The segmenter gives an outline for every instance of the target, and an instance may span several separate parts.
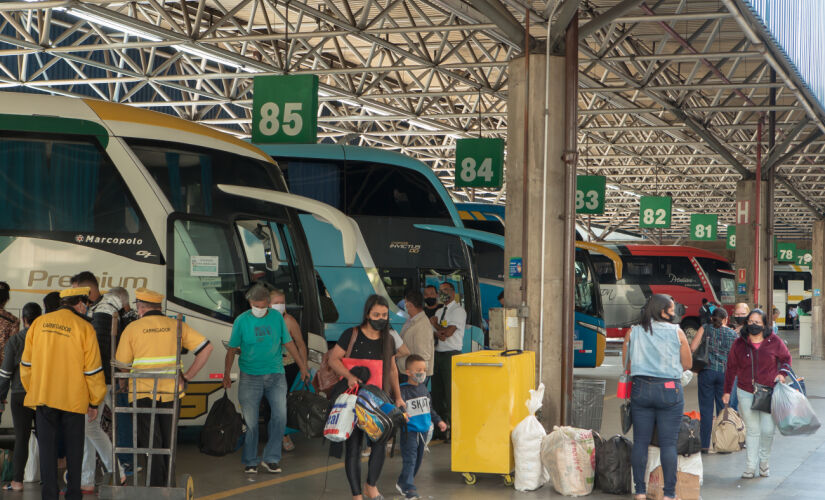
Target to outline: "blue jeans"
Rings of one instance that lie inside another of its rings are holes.
[[[746,471],[755,472],[758,464],[761,468],[768,468],[774,433],[776,428],[771,414],[751,409],[753,402],[753,394],[741,389],[736,389],[742,402],[741,415],[745,424],[746,434]]]
[[[242,413],[247,429],[244,439],[242,455],[242,460],[245,466],[254,466],[261,462],[270,463],[279,463],[282,455],[282,442],[286,421],[286,399],[287,389],[285,376],[282,372],[264,375],[251,375],[241,372],[240,377],[238,395]],[[265,396],[268,401],[271,411],[268,427],[268,441],[264,449],[262,460],[258,458],[258,430],[259,412],[261,401]]]
[[[414,478],[420,468],[423,458],[425,447],[426,433],[414,432],[400,432],[401,441],[400,445],[403,464],[397,483],[405,493],[416,490],[414,483]]]
[[[710,448],[711,434],[714,417],[721,412],[724,407],[722,400],[722,396],[724,392],[724,381],[725,377],[724,373],[710,369],[706,369],[699,372],[698,377],[698,400],[701,418],[700,422],[701,448]]]
[[[680,380],[674,380],[643,376],[634,376],[632,380],[631,403],[631,412],[633,428],[633,444],[631,459],[636,494],[646,493],[646,478],[648,451],[655,423],[657,429],[664,484],[663,492],[665,497],[675,497],[677,465],[677,452],[676,448],[679,429],[684,406],[684,395]]]
[[[116,447],[132,447],[132,439],[133,435],[131,414],[117,414],[116,431],[117,431],[116,440]],[[121,407],[129,407],[128,394],[118,392],[116,395],[116,406]],[[134,455],[130,454],[118,454],[118,459],[123,466],[132,466]]]

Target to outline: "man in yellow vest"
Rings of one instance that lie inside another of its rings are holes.
[[[103,401],[106,390],[99,348],[94,328],[85,316],[89,301],[89,287],[78,287],[60,291],[61,308],[56,311],[38,317],[30,326],[21,360],[20,371],[21,381],[27,392],[24,404],[36,410],[36,425],[39,450],[43,500],[57,500],[59,496],[57,466],[57,444],[61,438],[65,441],[67,464],[67,483],[66,500],[80,500],[82,496],[80,487],[82,458],[85,438],[84,415],[93,421],[97,416],[97,406]]]
[[[162,308],[163,295],[144,288],[140,288],[135,291],[137,313],[141,318],[129,324],[123,332],[116,353],[116,361],[130,365],[134,368],[167,371],[173,372],[183,367],[175,367],[177,340],[177,321],[164,315]],[[181,347],[195,354],[195,359],[190,367],[182,376],[184,383],[191,381],[207,362],[213,347],[205,337],[184,323],[182,327]],[[169,448],[171,443],[172,415],[157,415],[155,423],[152,448]],[[150,484],[154,486],[166,486],[169,463],[169,457],[164,455],[153,455],[152,462]],[[157,408],[172,408],[174,404],[174,379],[159,379],[157,388]],[[137,383],[137,407],[152,407],[154,379],[139,379]],[[139,447],[149,447],[150,415],[140,413],[137,418]],[[130,404],[135,397],[131,386],[128,393]]]

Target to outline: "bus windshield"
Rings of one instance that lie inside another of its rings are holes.
[[[729,263],[725,261],[703,257],[696,257],[697,261],[705,272],[718,299],[723,304],[735,304],[735,282],[733,270]]]
[[[574,272],[575,278],[575,309],[580,312],[593,316],[599,317],[599,306],[600,296],[589,261],[585,252],[581,250],[576,250],[576,256]]]

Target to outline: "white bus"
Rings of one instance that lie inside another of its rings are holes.
[[[791,314],[792,309],[800,307],[801,302],[812,297],[812,282],[811,267],[788,263],[774,264],[773,304],[779,311],[779,316],[776,321],[778,327],[794,328],[794,320]]]
[[[262,280],[286,291],[288,311],[298,319],[304,332],[310,332],[309,344],[325,351],[320,301],[308,245],[299,221],[299,210],[320,216],[341,231],[346,262],[354,262],[356,238],[350,221],[338,210],[319,202],[287,193],[285,181],[269,156],[249,144],[203,126],[155,112],[102,101],[0,92],[0,279],[11,285],[11,300],[7,308],[17,315],[25,302],[41,302],[44,294],[69,286],[70,276],[88,269],[98,277],[102,291],[121,285],[130,291],[143,286],[165,293],[167,315],[183,314],[187,323],[218,345],[229,338],[232,320],[248,306],[242,296],[253,280]],[[209,396],[220,389],[224,362],[223,350],[218,348],[182,400],[182,424],[201,424],[209,406]],[[12,425],[10,416],[2,415],[4,428]]]

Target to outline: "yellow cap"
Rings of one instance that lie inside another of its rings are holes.
[[[60,298],[65,298],[79,296],[88,296],[90,292],[90,287],[74,287],[62,290],[61,290],[59,294]]]
[[[135,292],[135,296],[137,301],[145,302],[149,303],[158,304],[162,303],[164,296],[154,291],[150,290],[146,288],[138,288]]]

